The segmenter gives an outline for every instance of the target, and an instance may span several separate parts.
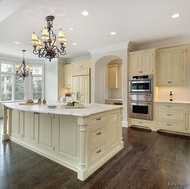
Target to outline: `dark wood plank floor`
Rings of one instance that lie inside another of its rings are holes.
[[[125,148],[87,179],[83,182],[77,179],[77,174],[70,170],[35,153],[11,141],[1,141],[0,148],[0,189],[104,189],[159,189],[190,189],[190,138],[168,134],[160,134],[156,132],[150,132],[143,130],[128,128],[123,128],[123,135]],[[2,123],[0,124],[0,130],[2,133]]]

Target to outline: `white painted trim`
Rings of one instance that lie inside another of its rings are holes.
[[[136,45],[136,49],[137,48],[136,50],[141,50],[145,49],[154,48],[160,48],[171,47],[176,46],[189,44],[190,42],[190,38],[188,37],[182,37],[184,38],[180,37],[182,38],[177,38],[165,40],[155,42],[151,43],[142,44],[140,45]]]
[[[130,127],[128,125],[128,121],[122,121],[122,127]]]
[[[112,45],[99,48],[89,50],[91,54],[91,55],[104,53],[112,51],[114,51],[122,49],[128,49],[128,47],[129,41],[125,42]]]

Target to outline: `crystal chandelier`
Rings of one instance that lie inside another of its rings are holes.
[[[53,16],[47,16],[46,18],[47,24],[47,28],[45,27],[42,32],[43,48],[42,45],[40,38],[39,39],[34,31],[32,34],[32,36],[31,41],[33,45],[34,49],[33,52],[36,56],[37,54],[39,58],[44,58],[49,59],[50,63],[51,61],[51,59],[60,57],[58,56],[61,55],[65,55],[66,53],[65,48],[66,42],[67,42],[64,34],[62,29],[60,28],[58,35],[58,39],[60,43],[60,49],[57,47],[56,42],[56,36],[53,31],[52,29],[53,27],[53,21],[55,17]]]
[[[22,50],[23,52],[23,60],[21,64],[19,66],[18,62],[15,67],[16,72],[15,74],[17,78],[22,78],[24,80],[25,77],[32,76],[32,71],[33,71],[32,67],[29,67],[28,63],[26,66],[25,61],[24,54],[26,51],[27,50]]]

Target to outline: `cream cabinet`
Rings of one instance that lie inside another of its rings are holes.
[[[107,115],[106,113],[102,113],[91,117],[90,122],[89,136],[88,140],[89,146],[89,165],[91,165],[95,163],[101,159],[106,153],[108,153],[108,140],[107,122]]]
[[[186,104],[185,107],[185,131],[189,133],[190,133],[190,105],[188,104]]]
[[[108,87],[111,88],[118,88],[119,84],[118,82],[120,81],[118,81],[119,75],[118,77],[119,71],[119,65],[113,64],[109,65],[108,66]]]
[[[130,118],[129,121],[129,125],[131,126],[135,126],[141,128],[147,129],[154,130],[153,123],[155,122],[147,120],[137,119]]]
[[[172,131],[182,132],[186,131],[184,129],[184,104],[174,103],[155,103],[155,110],[156,128],[158,130],[160,129]]]
[[[89,75],[86,75],[82,76],[73,76],[72,79],[72,93],[73,93],[72,97],[74,101],[79,101],[83,103],[90,103],[90,77]]]
[[[64,88],[71,88],[72,86],[72,77],[71,66],[72,68],[71,64],[66,64],[64,65],[63,66],[63,75],[64,79],[63,77],[64,83]]]
[[[86,75],[90,75],[90,72],[91,64],[90,60],[80,60],[82,61],[71,62],[72,68],[72,76]]]
[[[99,111],[95,113],[93,110],[99,108],[101,109],[102,105],[96,104],[87,116],[81,116],[82,113],[79,113],[79,116],[72,116],[71,113],[63,115],[56,113],[57,114],[47,113],[41,113],[22,111],[10,108],[5,108],[4,115],[8,115],[8,118],[5,123],[7,129],[5,134],[8,134],[7,140],[8,138],[48,158],[77,172],[79,180],[84,180],[99,168],[123,148],[121,118],[122,112],[122,108],[111,108],[106,111]]]
[[[151,50],[147,50],[131,52],[128,53],[129,61],[129,74],[132,75],[148,74],[152,74],[154,73],[155,57],[155,49],[149,49]]]
[[[157,66],[157,85],[160,86],[177,86],[184,85],[185,81],[185,56],[186,48],[182,47],[178,47],[176,48],[170,48],[158,50],[158,54],[157,61],[158,59]]]

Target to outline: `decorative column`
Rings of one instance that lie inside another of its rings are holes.
[[[82,117],[78,117],[78,122],[79,130],[80,134],[79,139],[80,144],[79,145],[80,148],[79,153],[79,166],[78,177],[80,180],[84,180],[86,176],[85,175],[85,170],[87,169],[86,164],[87,159],[86,158],[87,154],[86,156],[87,150],[87,126],[86,119]]]
[[[3,122],[3,129],[2,140],[8,140],[9,139],[7,125],[8,127],[8,117],[7,113],[8,109],[7,107],[3,105],[3,115],[4,113]]]

